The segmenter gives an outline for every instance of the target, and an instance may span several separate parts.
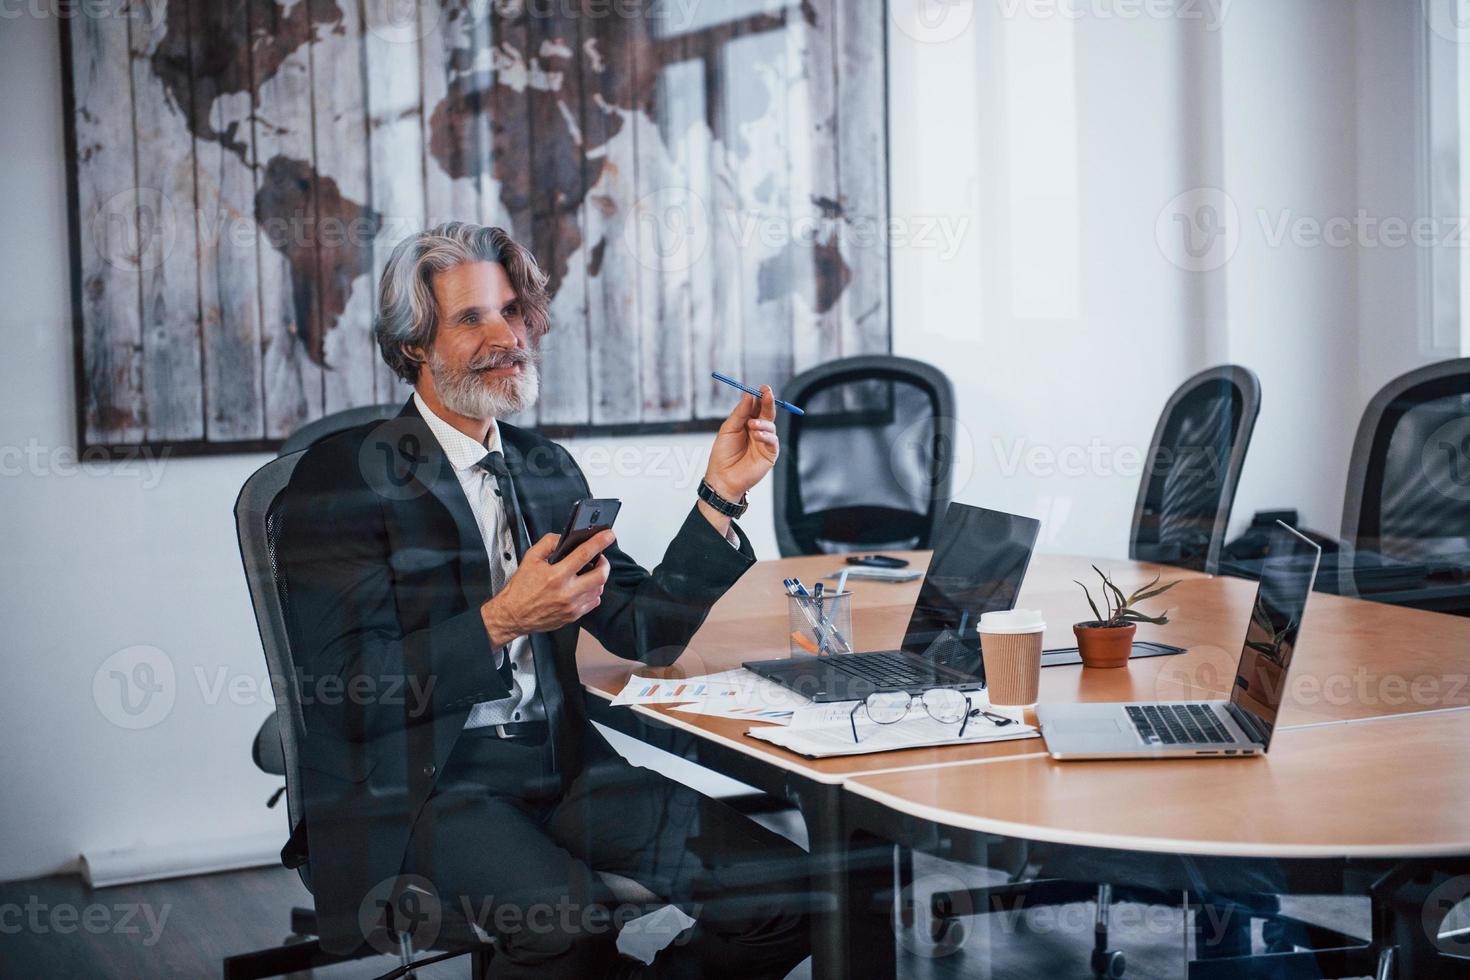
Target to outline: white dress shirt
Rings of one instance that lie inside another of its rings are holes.
[[[447,457],[464,492],[480,532],[489,560],[503,565],[507,581],[517,568],[514,532],[507,520],[502,498],[497,495],[498,484],[494,476],[477,465],[489,452],[501,450],[498,424],[492,419],[486,441],[483,445],[438,417],[415,391],[413,396],[415,405]],[[545,720],[544,706],[537,694],[536,676],[530,638],[522,635],[511,642],[508,649],[512,670],[520,695],[511,709],[510,723]],[[484,727],[476,723],[476,712],[473,708],[465,728]],[[500,666],[508,652],[500,649],[496,654],[496,667]]]

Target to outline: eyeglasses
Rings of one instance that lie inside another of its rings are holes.
[[[875,692],[862,701],[855,704],[849,716],[854,742],[859,742],[861,737],[856,726],[856,714],[860,709],[865,710],[870,720],[881,725],[894,724],[908,715],[916,700],[933,719],[944,724],[960,724],[957,737],[962,737],[971,718],[984,717],[1000,728],[1013,723],[1014,719],[973,707],[969,697],[962,692],[952,689],[930,689],[916,699],[906,692]]]

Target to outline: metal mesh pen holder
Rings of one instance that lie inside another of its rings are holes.
[[[792,655],[825,655],[853,652],[852,639],[852,591],[824,593],[819,596],[788,596],[790,651]]]

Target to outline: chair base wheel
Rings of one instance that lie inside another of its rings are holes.
[[[1126,960],[1123,952],[1116,950],[1094,950],[1091,957],[1091,968],[1094,976],[1111,980],[1116,980],[1124,976],[1126,965]]]
[[[935,959],[949,956],[961,949],[967,937],[967,925],[961,918],[941,915],[916,917],[909,925],[895,918],[895,928],[902,947],[926,959]]]
[[[957,918],[944,918],[936,917],[930,922],[931,942],[935,951],[941,955],[946,955],[959,949],[964,944],[967,934],[967,929],[964,921]]]

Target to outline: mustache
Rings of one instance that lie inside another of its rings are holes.
[[[469,361],[466,366],[469,371],[477,372],[501,369],[517,366],[529,366],[535,363],[536,358],[530,351],[519,349],[493,351]]]

